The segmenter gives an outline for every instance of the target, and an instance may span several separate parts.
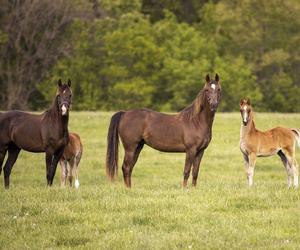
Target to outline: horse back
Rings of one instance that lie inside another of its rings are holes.
[[[40,122],[41,124],[41,116],[20,111],[10,111],[0,114],[0,124],[1,128],[0,133],[0,143],[5,144],[12,142],[17,146],[28,151],[35,152],[43,152],[43,147],[41,137]]]
[[[148,145],[158,150],[168,152],[182,152],[185,150],[183,142],[182,126],[180,121],[176,115],[171,115],[162,113],[147,109],[135,109],[126,111],[123,115],[118,128],[121,139],[125,148],[129,147],[134,144],[139,142],[142,140]]]

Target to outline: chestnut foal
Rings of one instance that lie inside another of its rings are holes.
[[[295,156],[295,145],[297,141],[300,148],[300,132],[298,129],[294,129],[279,127],[263,132],[256,129],[253,119],[253,110],[250,103],[250,99],[246,98],[240,101],[240,110],[242,118],[242,121],[240,133],[240,148],[243,155],[245,164],[247,177],[249,186],[253,186],[253,179],[256,157],[270,156],[277,154],[280,156],[286,170],[288,178],[288,187],[291,187],[292,183],[292,175],[293,177],[293,184],[296,189],[298,186],[298,165]]]
[[[76,188],[79,188],[78,171],[79,163],[81,159],[83,148],[79,135],[75,133],[69,133],[69,142],[65,148],[61,160],[60,158],[61,172],[61,185],[64,186],[66,185],[66,179],[68,175],[68,177],[70,186],[72,186],[73,177],[75,177],[75,184],[74,184]],[[69,170],[68,167],[68,162],[69,164]]]

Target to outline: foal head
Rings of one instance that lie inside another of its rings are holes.
[[[68,82],[63,84],[61,80],[62,79],[59,79],[57,85],[58,86],[57,93],[57,103],[59,110],[59,111],[62,116],[66,116],[68,114],[72,100],[72,92],[70,86],[71,88],[71,82],[69,78]]]
[[[250,120],[251,113],[252,109],[251,105],[250,100],[249,98],[245,98],[240,100],[240,110],[242,118],[242,119],[244,126],[246,126]]]
[[[206,76],[206,84],[204,88],[206,99],[210,107],[211,111],[215,112],[221,99],[221,87],[219,83],[219,78],[218,74],[215,75],[215,79],[210,79],[210,77],[208,73]]]

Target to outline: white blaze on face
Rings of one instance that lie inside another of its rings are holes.
[[[66,115],[67,111],[67,109],[64,103],[61,108],[62,112],[62,115]]]
[[[215,90],[216,86],[215,84],[211,84],[211,88]]]
[[[243,120],[246,124],[247,121],[248,115],[247,111],[246,113],[248,107],[246,104],[243,108],[244,112],[243,113]]]

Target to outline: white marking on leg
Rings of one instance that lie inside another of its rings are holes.
[[[211,84],[211,88],[215,90],[216,86],[215,84]]]
[[[80,184],[78,179],[76,179],[75,182],[75,188],[78,189]]]
[[[294,175],[294,187],[297,188],[298,188],[298,184],[299,186],[298,181],[298,175]]]

